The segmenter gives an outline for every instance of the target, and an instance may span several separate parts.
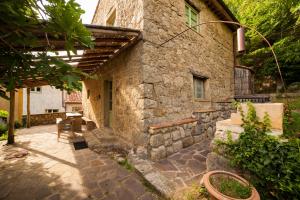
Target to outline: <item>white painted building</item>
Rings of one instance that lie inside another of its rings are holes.
[[[64,96],[63,94],[64,92],[53,87],[49,86],[42,86],[40,87],[36,87],[31,89],[30,100],[30,108],[31,114],[40,114],[56,112],[65,112],[64,103]],[[23,91],[23,115],[27,115],[27,93],[25,88]]]

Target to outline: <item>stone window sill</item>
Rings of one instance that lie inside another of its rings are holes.
[[[195,98],[194,101],[197,102],[212,102],[208,99],[199,99]]]

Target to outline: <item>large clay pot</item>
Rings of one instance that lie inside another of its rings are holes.
[[[257,191],[254,187],[250,187],[252,188],[252,192],[250,197],[246,199],[239,199],[231,197],[228,196],[221,193],[211,184],[210,179],[211,176],[219,174],[223,174],[231,177],[232,178],[245,185],[249,185],[249,182],[243,178],[233,173],[228,172],[224,171],[210,171],[204,175],[203,180],[204,185],[210,195],[210,199],[215,200],[260,200],[260,197]]]

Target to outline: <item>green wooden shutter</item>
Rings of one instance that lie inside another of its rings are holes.
[[[185,10],[186,24],[188,26],[190,26],[190,19],[189,21],[190,17],[190,13],[189,15],[190,11],[190,10],[188,6],[186,4],[185,6]]]
[[[199,12],[196,10],[190,5],[186,2],[185,3],[185,18],[186,18],[185,22],[187,26],[192,27],[196,31],[198,30],[198,27],[194,27],[192,26],[196,26],[198,23],[198,16]]]

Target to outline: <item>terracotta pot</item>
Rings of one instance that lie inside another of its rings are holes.
[[[227,175],[241,183],[247,185],[249,185],[249,182],[243,178],[233,173],[228,172],[224,171],[210,171],[204,175],[203,180],[204,185],[210,195],[210,199],[215,200],[260,200],[260,197],[257,191],[254,187],[251,187],[252,190],[251,195],[249,198],[245,199],[239,199],[228,196],[223,194],[216,189],[210,182],[210,177],[214,175],[221,174]]]

